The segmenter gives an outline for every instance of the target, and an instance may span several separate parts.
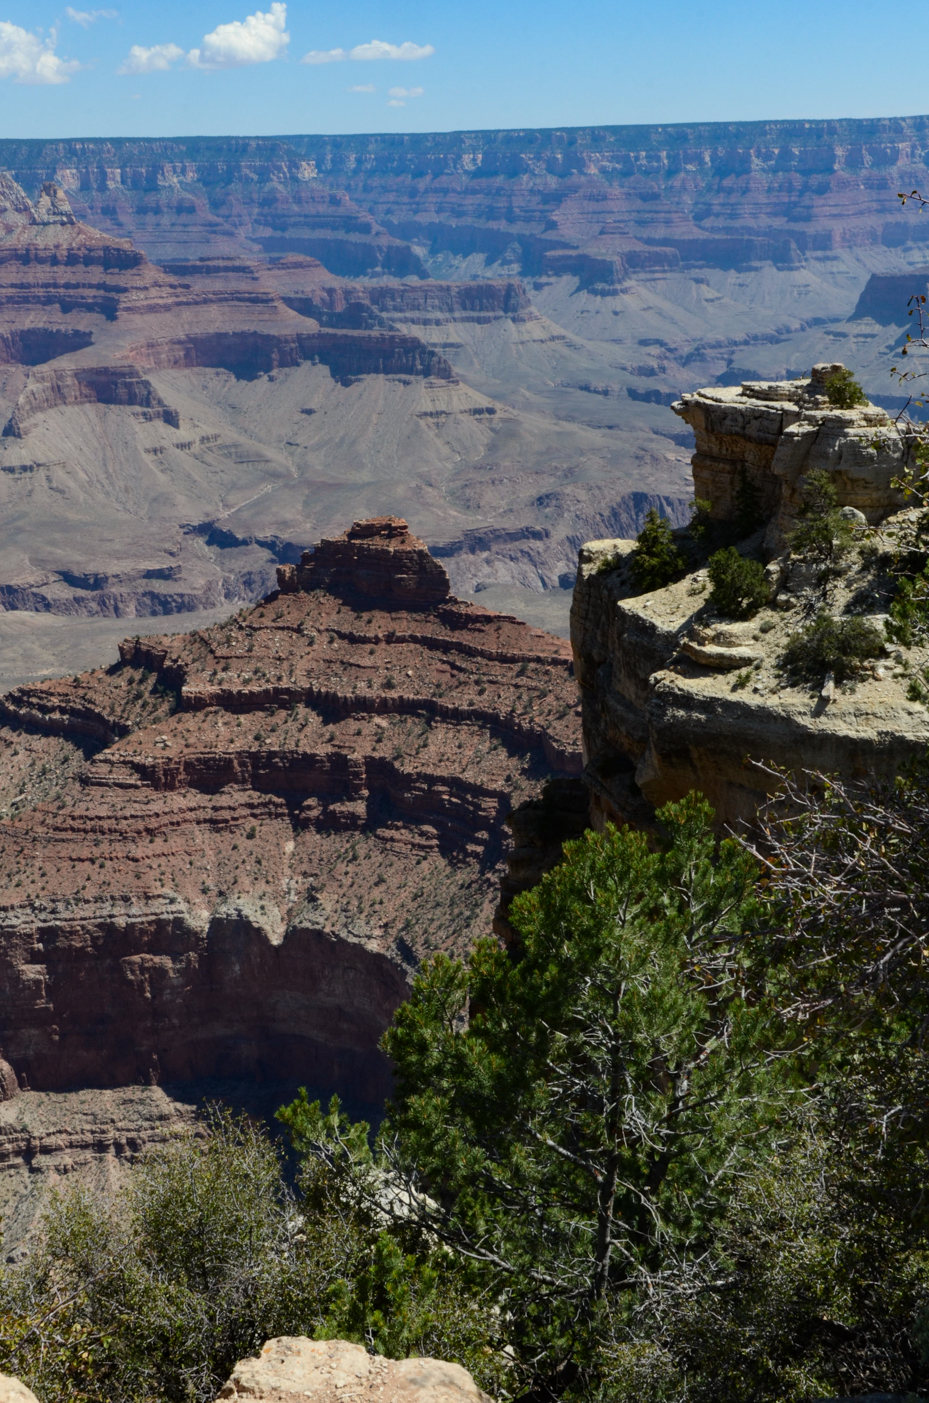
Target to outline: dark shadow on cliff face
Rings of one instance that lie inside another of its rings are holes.
[[[84,349],[93,343],[93,335],[90,331],[47,327],[26,327],[0,337],[0,361],[31,366],[39,365],[66,354]]]
[[[295,1099],[301,1087],[305,1087],[310,1101],[319,1100],[324,1106],[328,1104],[333,1094],[339,1094],[341,1105],[353,1120],[363,1119],[376,1128],[384,1115],[384,1102],[379,1100],[367,1101],[350,1094],[337,1093],[330,1085],[313,1083],[309,1077],[270,1078],[262,1081],[218,1077],[179,1082],[166,1082],[160,1087],[173,1102],[191,1106],[195,1114],[201,1114],[210,1104],[219,1102],[228,1107],[236,1114],[243,1114],[265,1125],[275,1138],[285,1139],[286,1134],[276,1117],[277,1110]]]

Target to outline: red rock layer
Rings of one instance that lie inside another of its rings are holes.
[[[293,592],[297,589],[326,589],[337,595],[356,595],[413,608],[438,604],[450,597],[449,579],[443,567],[430,554],[425,544],[410,533],[407,523],[402,518],[384,516],[355,524],[339,538],[322,540],[313,552],[305,552],[298,567],[284,565],[278,568],[278,578],[282,593]]]
[[[156,266],[127,239],[114,237],[76,219],[61,188],[49,182],[35,209],[7,176],[6,198],[17,206],[6,224],[0,209],[0,361],[33,364],[93,345],[107,362],[128,360],[147,368],[201,367],[230,369],[237,375],[251,376],[308,359],[330,366],[336,375],[401,374],[453,378],[447,361],[416,337],[395,331],[348,327],[322,330],[306,308],[287,305],[278,287],[294,292],[322,277],[333,297],[339,282],[313,259],[284,259],[282,269],[221,259],[212,264],[187,263],[166,270]],[[68,328],[48,326],[48,320],[68,316]],[[33,333],[31,343],[22,345],[23,328]],[[39,329],[45,334],[43,346],[35,338]]]
[[[489,928],[507,844],[505,815],[553,772],[568,776],[581,770],[575,688],[568,645],[517,621],[450,598],[442,567],[421,568],[424,549],[396,518],[357,525],[310,557],[334,583],[276,596],[210,630],[179,637],[128,639],[113,669],[15,690],[0,699],[0,742],[11,792],[0,793],[0,909],[0,1055],[36,1090],[210,1077],[302,1078],[370,1101],[385,1094],[388,1071],[376,1045],[420,956],[435,948],[463,949]],[[378,595],[340,586],[377,581]]]

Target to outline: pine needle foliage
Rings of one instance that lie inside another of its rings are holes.
[[[827,398],[831,406],[842,409],[850,409],[869,403],[862,387],[855,379],[853,373],[843,366],[827,379],[825,386]]]
[[[800,523],[788,539],[792,552],[819,567],[824,577],[842,568],[842,563],[853,545],[854,531],[852,524],[841,515],[835,485],[830,474],[823,468],[807,474],[799,515]]]
[[[783,666],[795,679],[820,683],[830,671],[837,682],[842,683],[858,675],[867,661],[882,656],[884,640],[878,628],[860,616],[836,617],[822,610],[813,623],[789,637],[783,657]]]
[[[682,576],[686,568],[684,557],[674,544],[670,521],[660,516],[656,508],[649,508],[641,531],[636,539],[636,547],[630,558],[632,575],[636,588],[641,592],[650,592],[664,587]]]
[[[711,584],[709,601],[722,615],[735,619],[748,619],[766,604],[770,596],[770,591],[763,568],[759,562],[742,556],[735,548],[730,546],[716,552],[708,561],[708,571]]]
[[[408,1218],[476,1270],[509,1323],[509,1341],[527,1388],[586,1390],[602,1374],[607,1341],[628,1337],[633,1299],[669,1255],[686,1257],[703,1251],[738,1175],[770,1134],[780,1090],[764,1003],[746,1001],[745,948],[738,937],[754,905],[754,864],[731,840],[716,845],[707,804],[694,796],[662,810],[663,840],[656,850],[643,834],[611,828],[566,845],[566,860],[510,909],[520,942],[512,954],[490,941],[479,942],[467,966],[441,955],[426,963],[384,1041],[395,1067],[396,1092],[379,1139],[377,1158]],[[324,1153],[352,1156],[347,1134],[339,1132]],[[318,1107],[311,1134],[321,1143]]]

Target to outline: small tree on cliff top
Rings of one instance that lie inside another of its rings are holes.
[[[636,547],[631,556],[631,569],[636,588],[643,592],[660,589],[677,579],[685,570],[685,560],[674,544],[669,520],[661,517],[655,508],[649,508],[641,531],[636,539]]]
[[[629,1312],[636,1290],[671,1260],[700,1251],[738,1173],[767,1133],[775,1087],[765,1050],[767,1027],[762,1007],[743,998],[745,968],[737,937],[753,902],[754,862],[731,840],[715,848],[708,805],[694,796],[660,812],[665,839],[658,851],[631,829],[591,833],[566,847],[566,861],[515,902],[510,917],[521,938],[515,957],[488,940],[477,943],[468,967],[440,955],[425,965],[384,1040],[395,1065],[397,1090],[378,1144],[377,1173],[387,1173],[403,1217],[470,1263],[501,1301],[524,1376],[542,1398],[562,1392],[579,1373],[595,1372],[599,1339]],[[324,1154],[350,1172],[359,1161],[349,1133],[304,1097],[284,1113],[298,1147]],[[370,1191],[384,1202],[383,1179],[373,1178]]]

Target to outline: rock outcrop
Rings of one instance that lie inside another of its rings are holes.
[[[30,418],[51,409],[84,404],[104,404],[137,409],[150,422],[157,419],[176,429],[180,427],[178,412],[166,404],[149,380],[140,375],[135,366],[101,366],[77,369],[42,368],[31,377],[28,387],[19,398],[12,414],[3,429],[3,436],[23,438]]]
[[[353,284],[334,280],[322,268],[317,283],[306,287],[298,295],[283,293],[285,302],[301,314],[313,317],[323,326],[356,327],[408,324],[422,326],[449,326],[460,323],[487,324],[504,319],[518,324],[541,320],[519,280],[483,279],[460,283],[426,280],[418,282]],[[278,278],[290,270],[286,265],[273,271]]]
[[[459,1365],[425,1357],[394,1360],[368,1353],[362,1346],[339,1340],[316,1341],[303,1337],[279,1337],[266,1342],[258,1357],[240,1361],[218,1396],[218,1400],[250,1400],[254,1403],[303,1403],[307,1398],[317,1403],[335,1403],[349,1396],[368,1400],[372,1403],[492,1403],[488,1396],[479,1389],[468,1372]]]
[[[872,409],[843,412],[803,405],[812,397],[807,386],[790,383],[730,391],[702,391],[685,399],[683,411],[696,425],[698,448],[693,467],[698,491],[707,493],[714,521],[731,523],[739,475],[744,467],[771,515],[768,526],[737,546],[742,553],[768,562],[769,604],[745,623],[725,619],[708,603],[707,546],[679,533],[691,561],[686,577],[662,590],[638,592],[630,567],[633,540],[595,540],[582,547],[572,610],[572,641],[582,698],[587,782],[591,790],[593,818],[650,823],[656,807],[695,788],[710,798],[721,824],[751,821],[775,781],[760,765],[890,777],[908,760],[924,753],[929,739],[929,713],[914,682],[929,662],[927,649],[885,643],[882,656],[867,661],[849,685],[838,687],[824,674],[802,680],[783,665],[787,642],[825,609],[838,618],[861,616],[882,632],[895,584],[887,565],[906,515],[893,514],[899,499],[888,478],[905,451],[897,430]],[[783,546],[803,487],[805,473],[815,468],[830,471],[841,499],[862,507],[848,512],[857,538],[839,573],[823,571]]]
[[[745,483],[755,490],[768,530],[765,541],[770,550],[782,549],[789,532],[796,526],[805,475],[820,468],[830,472],[840,505],[862,511],[868,522],[875,525],[904,503],[903,491],[893,484],[905,471],[909,451],[899,431],[884,410],[868,405],[848,410],[833,408],[826,397],[825,381],[843,366],[825,363],[813,367],[810,379],[787,382],[746,382],[739,387],[705,389],[686,395],[672,408],[694,431],[697,448],[692,460],[696,499],[709,502],[711,519],[728,522],[735,518],[740,487]]]
[[[450,596],[450,585],[447,573],[439,562],[431,556],[425,544],[410,533],[408,525],[403,519],[390,516],[355,523],[339,538],[321,541],[313,551],[303,553],[299,567],[286,565],[278,568],[278,582],[283,593],[322,588],[341,597],[368,598],[407,608],[430,608],[445,601]]]
[[[128,639],[116,668],[15,690],[0,698],[5,783],[0,788],[0,917],[0,1022],[5,1062],[34,1090],[191,1081],[200,1078],[301,1079],[373,1103],[386,1094],[389,1076],[377,1043],[423,953],[439,947],[462,951],[490,926],[508,841],[505,817],[548,777],[580,774],[579,727],[570,649],[559,639],[451,596],[443,569],[397,518],[358,523],[340,539],[320,543],[300,572],[307,585],[192,635]]]

